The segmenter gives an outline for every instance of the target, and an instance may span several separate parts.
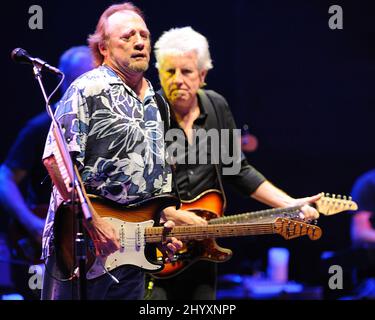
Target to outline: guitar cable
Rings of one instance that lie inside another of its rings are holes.
[[[119,284],[120,281],[106,269],[102,261],[102,260],[97,258],[100,262],[100,264],[107,275],[117,284]]]

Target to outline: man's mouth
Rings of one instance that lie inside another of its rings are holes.
[[[173,88],[169,91],[174,92],[183,92],[188,91],[186,89],[182,88]]]
[[[136,53],[138,54],[134,54],[130,57],[135,58],[146,58],[146,54],[140,53]]]
[[[186,95],[186,90],[180,89],[173,89],[175,90],[171,90],[171,92],[170,92],[172,96],[177,97],[181,97]]]

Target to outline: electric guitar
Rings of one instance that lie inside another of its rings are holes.
[[[207,220],[209,225],[224,224],[254,223],[255,222],[259,223],[280,217],[293,220],[288,220],[291,224],[298,223],[300,210],[303,205],[291,207],[270,209],[227,216],[223,216],[223,199],[220,191],[211,189],[202,193],[195,198],[188,201],[182,201],[181,209],[192,211],[203,218]],[[160,272],[151,275],[155,278],[169,278],[174,276],[183,271],[193,263],[199,260],[206,260],[214,262],[224,262],[228,260],[232,257],[232,250],[220,247],[213,238],[199,241],[188,241],[183,244],[183,248],[174,255],[173,261],[165,264],[164,269]],[[322,197],[314,204],[316,208],[321,214],[329,216],[347,210],[358,210],[357,204],[349,198],[333,195],[326,194]],[[157,252],[158,259],[161,261],[163,258],[161,253]],[[307,228],[314,228],[310,224]]]
[[[286,239],[292,239],[306,234],[313,240],[320,238],[322,233],[319,227],[300,222],[295,222],[289,219],[279,218],[265,220],[260,223],[219,224],[203,226],[176,226],[166,235],[164,228],[160,226],[153,227],[155,221],[159,221],[160,212],[166,207],[177,204],[175,197],[167,195],[162,195],[125,207],[94,196],[89,196],[92,207],[100,216],[111,223],[119,234],[121,249],[106,257],[95,257],[95,251],[89,241],[87,245],[87,279],[93,279],[124,265],[133,265],[149,272],[160,272],[164,266],[162,261],[156,261],[155,251],[155,244],[163,242],[171,237],[175,237],[182,241],[196,240],[205,241],[212,238],[268,234],[279,234]],[[54,231],[57,263],[66,275],[73,275],[76,268],[74,260],[74,213],[66,206],[60,206],[55,216]]]

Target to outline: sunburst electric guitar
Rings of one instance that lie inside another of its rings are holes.
[[[318,239],[321,235],[321,228],[301,222],[297,223],[286,218],[279,217],[254,223],[218,224],[203,226],[176,226],[168,233],[160,226],[153,227],[155,221],[159,221],[159,213],[167,206],[175,205],[175,197],[162,195],[126,207],[109,202],[97,197],[90,197],[90,204],[101,217],[109,221],[120,235],[120,250],[106,257],[95,256],[93,247],[87,240],[87,279],[94,279],[118,267],[125,265],[133,265],[149,272],[159,272],[164,268],[163,261],[157,261],[155,244],[160,243],[171,237],[175,237],[183,241],[194,240],[198,243],[206,244],[205,240],[214,238],[225,237],[270,234],[281,234],[286,240],[308,234],[311,239]],[[74,214],[68,206],[61,206],[56,213],[54,227],[56,255],[60,269],[68,275],[72,275],[76,267],[74,251]]]
[[[319,237],[311,237],[312,233],[320,234],[321,230],[316,226],[300,222],[299,215],[302,206],[283,208],[270,209],[227,216],[223,216],[223,200],[220,191],[216,190],[208,190],[189,201],[182,201],[181,209],[195,212],[195,213],[208,221],[209,226],[220,224],[232,224],[249,223],[260,223],[279,218],[285,218],[289,225],[289,230],[298,227],[314,240]],[[183,248],[176,253],[172,262],[166,263],[164,268],[161,272],[153,273],[152,276],[156,278],[169,278],[174,276],[183,271],[193,263],[199,260],[206,260],[214,262],[224,262],[228,260],[232,257],[232,250],[220,247],[214,239],[198,239],[185,242]],[[348,210],[358,210],[357,204],[349,198],[326,194],[319,199],[314,205],[319,212],[324,215],[331,215]],[[163,258],[161,253],[157,252],[158,259],[162,260]]]

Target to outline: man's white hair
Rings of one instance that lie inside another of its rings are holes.
[[[165,55],[180,55],[192,51],[196,51],[198,58],[198,70],[208,70],[213,68],[211,57],[210,55],[208,42],[205,37],[188,26],[189,27],[177,28],[173,28],[168,31],[165,31],[155,44],[154,49],[156,60],[156,68],[159,68]]]

